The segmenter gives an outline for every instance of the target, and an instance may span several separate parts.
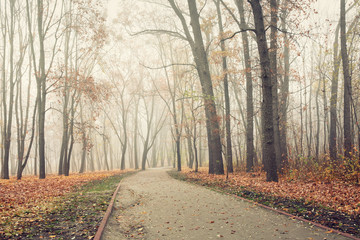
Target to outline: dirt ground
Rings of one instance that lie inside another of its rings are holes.
[[[230,196],[218,193],[205,188],[176,180],[168,176],[167,169],[149,169],[124,179],[116,200],[115,207],[107,225],[102,240],[127,239],[220,239],[319,239],[323,240],[348,239],[344,237],[276,213]]]

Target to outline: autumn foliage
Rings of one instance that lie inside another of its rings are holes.
[[[346,183],[339,181],[324,182],[320,181],[313,181],[293,180],[286,177],[281,177],[278,182],[266,182],[265,175],[262,171],[252,173],[238,172],[229,175],[228,181],[225,175],[210,175],[207,173],[207,169],[203,168],[197,173],[188,169],[184,170],[184,172],[189,179],[203,182],[206,186],[214,183],[222,187],[231,188],[235,190],[244,188],[258,192],[269,194],[280,197],[287,198],[305,200],[305,202],[313,202],[332,209],[334,210],[356,215],[360,214],[360,185]]]

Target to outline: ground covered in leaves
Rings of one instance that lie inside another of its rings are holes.
[[[41,180],[34,177],[26,177],[19,181],[15,179],[5,180],[0,180],[0,239],[48,239],[52,238],[61,239],[92,239],[95,234],[105,212],[107,208],[108,204],[117,185],[122,178],[133,172],[121,171],[113,171],[109,172],[100,172],[85,174],[73,174],[68,177],[60,176],[50,176],[45,179]]]
[[[173,171],[168,173],[175,178],[215,189],[219,191],[237,195],[274,208],[279,209],[292,214],[350,234],[360,237],[360,186],[358,185],[335,181],[329,182],[319,182],[289,181],[285,177],[277,183],[265,181],[265,177],[263,173],[251,173],[237,172],[229,175],[228,179],[223,175],[209,175],[206,168],[200,170],[197,173],[188,169],[180,173]]]

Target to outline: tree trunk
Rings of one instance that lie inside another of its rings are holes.
[[[342,64],[343,68],[344,84],[344,103],[343,116],[344,122],[343,120],[344,148],[344,156],[350,159],[353,146],[351,135],[351,106],[350,102],[351,98],[351,78],[349,70],[349,62],[347,50],[346,35],[346,21],[345,4],[345,0],[341,0],[340,5],[340,32],[341,50]]]
[[[198,74],[202,89],[206,120],[208,141],[209,159],[209,174],[224,174],[224,170],[222,156],[222,150],[220,136],[219,119],[216,110],[216,105],[215,105],[213,89],[209,65],[200,27],[199,16],[195,0],[188,0],[188,4],[193,32],[194,39],[192,39],[184,18],[181,12],[177,7],[174,0],[168,0],[177,15],[181,21],[188,40],[190,44],[197,69]]]
[[[70,169],[70,165],[72,153],[74,142],[74,128],[75,110],[75,100],[76,102],[75,95],[77,93],[73,93],[72,98],[70,112],[71,113],[70,118],[70,122],[69,135],[68,133],[69,140],[66,142],[70,141],[70,144],[68,148],[69,150],[65,152],[66,156],[64,159],[64,166],[63,173],[65,176],[69,176]]]
[[[134,155],[135,169],[139,169],[138,154],[137,138],[138,134],[138,107],[139,101],[136,102],[135,110],[135,114],[134,129]]]
[[[192,169],[193,168],[194,160],[194,154],[192,145],[191,136],[192,135],[190,130],[188,129],[191,127],[187,126],[186,129],[187,127],[187,134],[186,138],[188,150],[189,163],[188,167]]]
[[[10,63],[9,70],[9,89],[9,99],[6,98],[6,93],[5,95],[6,88],[3,89],[4,103],[4,134],[5,139],[4,144],[4,153],[3,160],[2,179],[9,179],[9,170],[10,148],[11,144],[12,126],[13,113],[14,99],[14,89],[15,85],[14,76],[14,42],[15,20],[15,2],[10,0],[10,19],[9,34],[10,51],[9,56],[9,65]],[[8,100],[8,108],[7,110],[6,103],[7,100]],[[7,81],[4,77],[3,82]],[[3,71],[5,72],[5,68]],[[4,59],[5,62],[5,56]]]
[[[250,3],[253,11],[256,33],[257,42],[259,55],[260,59],[261,73],[263,96],[262,109],[263,136],[263,160],[265,164],[266,176],[266,181],[278,181],[277,169],[276,162],[276,157],[274,143],[274,132],[273,103],[271,71],[270,67],[271,67],[269,54],[269,50],[267,46],[266,36],[264,24],[263,14],[261,5],[259,0],[251,0]]]
[[[198,160],[198,156],[197,141],[197,132],[196,121],[194,121],[194,130],[193,145],[194,150],[195,162],[195,172],[198,172],[199,163]]]
[[[193,30],[194,38],[194,44],[192,48],[198,73],[200,80],[204,97],[204,101],[206,120],[208,137],[209,157],[209,174],[224,174],[224,169],[223,165],[221,144],[220,137],[220,131],[218,115],[217,115],[212,83],[208,61],[207,56],[204,45],[200,26],[199,17],[195,0],[188,0],[189,9],[190,11],[191,25]]]
[[[60,175],[64,174],[64,168],[66,168],[67,157],[69,138],[68,134],[69,132],[69,124],[68,109],[70,89],[69,84],[70,79],[68,66],[69,64],[69,48],[71,28],[67,28],[66,33],[65,31],[64,52],[64,65],[65,73],[64,80],[65,78],[63,93],[64,98],[63,103],[62,115],[63,125],[63,129],[62,134],[63,132],[60,154],[58,174]],[[66,17],[67,21],[67,25],[71,25],[68,21],[68,17]]]
[[[316,94],[316,99],[315,104],[316,102],[316,107],[317,125],[317,129],[315,143],[315,159],[318,163],[319,159],[319,155],[320,141],[320,109],[319,104],[320,86],[320,81],[319,84],[317,87],[318,88]],[[325,132],[325,129],[324,130]]]
[[[154,148],[152,148],[151,155],[151,166],[154,168],[156,168],[158,163],[157,158],[157,143],[155,140],[154,144]]]
[[[289,88],[290,64],[290,43],[287,32],[286,23],[287,14],[288,0],[286,0],[282,12],[281,23],[283,32],[284,40],[284,72],[283,81],[281,87],[281,103],[279,106],[279,121],[280,143],[281,161],[283,165],[280,167],[283,168],[288,165],[287,142],[287,112],[288,108]]]
[[[277,50],[278,46],[277,45],[278,9],[277,0],[270,0],[270,6],[271,14],[270,27],[271,31],[270,36],[270,49],[269,53],[272,84],[273,105],[274,131],[274,145],[276,157],[277,170],[281,172],[282,162],[280,144],[279,118],[279,112],[278,105],[279,107],[278,98],[278,85],[277,62]]]
[[[87,148],[87,140],[86,129],[84,120],[83,115],[83,106],[81,101],[80,103],[80,114],[81,128],[82,144],[82,148],[81,161],[79,173],[84,173],[86,170],[86,158],[88,149]]]
[[[225,110],[225,125],[226,147],[227,172],[232,173],[233,171],[232,148],[231,133],[231,127],[230,102],[228,78],[228,74],[227,59],[225,52],[226,52],[225,40],[220,42],[221,51],[223,52],[222,63],[223,76],[224,86]],[[220,6],[220,0],[216,0],[215,3],[217,11],[218,19],[219,33],[222,39],[224,36],[224,31],[223,27],[221,11]]]
[[[36,104],[37,100],[35,101],[35,105],[32,117],[32,127],[30,139],[30,142],[28,146],[26,155],[24,157],[25,149],[25,139],[28,131],[27,130],[28,117],[30,105],[30,99],[31,85],[30,82],[28,86],[27,99],[27,103],[25,116],[25,120],[23,122],[22,117],[22,103],[21,105],[22,99],[20,94],[21,92],[21,88],[20,86],[19,93],[20,96],[19,101],[19,106],[21,114],[20,113],[20,118],[18,126],[18,131],[19,131],[18,135],[20,139],[18,145],[18,149],[19,154],[18,159],[19,159],[18,163],[18,167],[17,178],[18,180],[22,178],[22,175],[25,168],[27,164],[31,151],[35,134],[36,112],[37,109]],[[30,58],[29,77],[29,80],[32,74],[31,63],[31,57],[28,58]],[[36,149],[35,151],[35,170],[36,168]],[[21,86],[21,81],[19,81],[19,82]]]
[[[145,170],[146,166],[147,155],[148,153],[148,139],[147,139],[144,144],[143,154],[142,155],[141,170]]]
[[[306,129],[307,142],[308,146],[308,152],[307,157],[310,159],[312,155],[312,151],[313,131],[312,110],[312,102],[313,96],[312,98],[313,91],[312,87],[313,81],[313,63],[314,65],[313,59],[313,55],[311,55],[311,71],[309,95],[309,104],[307,109],[309,112],[309,118],[305,118],[308,119],[309,119],[309,123],[305,126],[309,127],[309,132],[307,131],[308,129]],[[307,134],[309,133],[309,135]],[[306,84],[306,81],[305,82]]]
[[[7,116],[6,111],[7,113],[6,107],[7,109],[6,100],[6,70],[5,72],[6,66],[6,56],[7,50],[6,52],[7,44],[7,27],[4,21],[1,18],[0,24],[1,24],[3,45],[2,46],[2,70],[1,68],[2,75],[1,73],[2,81],[2,94],[1,111],[2,115],[1,134],[1,145],[3,146],[5,145],[6,133],[6,122]],[[4,160],[4,149],[2,146],[1,151],[1,178],[4,178],[5,165]],[[4,8],[6,8],[7,1],[5,1]]]
[[[123,119],[124,122],[125,120],[125,123],[123,122],[124,137],[124,141],[122,147],[121,165],[121,170],[124,170],[125,168],[125,161],[127,146],[127,142],[128,142],[126,130],[127,130],[126,127],[126,120]]]
[[[37,20],[38,28],[40,58],[39,59],[39,68],[40,70],[36,77],[37,83],[38,112],[38,121],[39,139],[38,137],[39,144],[38,148],[39,152],[39,179],[45,179],[46,175],[45,142],[45,116],[46,110],[45,112],[46,100],[46,81],[45,58],[45,51],[44,46],[45,36],[43,30],[43,21],[44,7],[43,0],[37,0],[38,3],[37,8],[37,16],[38,16]]]
[[[252,66],[250,57],[249,42],[248,35],[246,31],[242,32],[243,51],[245,64],[246,90],[246,171],[248,172],[252,171],[254,164],[254,122],[253,118],[254,114],[253,101],[253,95],[252,72]],[[244,7],[244,0],[237,0],[236,2],[240,17],[240,22],[243,30],[247,28],[245,20]]]

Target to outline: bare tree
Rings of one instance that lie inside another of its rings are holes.
[[[246,141],[246,170],[251,172],[254,165],[254,119],[253,92],[252,66],[250,56],[248,33],[247,31],[242,31],[241,36],[242,34],[242,41],[244,50],[243,50],[246,72],[245,70],[246,84]],[[240,19],[241,29],[248,29],[245,21],[244,0],[236,0],[236,5],[239,11]]]
[[[222,57],[222,70],[224,90],[225,106],[225,124],[226,146],[225,157],[227,164],[227,171],[231,173],[233,172],[232,146],[231,135],[231,124],[230,107],[230,103],[228,77],[228,69],[227,58],[225,52],[226,52],[226,48],[225,41],[221,41],[220,44],[221,50],[224,54]],[[222,15],[220,5],[220,0],[214,0],[217,12],[218,20],[219,33],[222,39],[223,37],[224,39],[224,30],[223,26]]]
[[[166,111],[162,111],[161,115],[157,118],[159,119],[153,119],[156,117],[155,114],[155,97],[152,93],[151,98],[151,100],[150,107],[148,102],[147,101],[145,96],[142,96],[144,105],[145,105],[146,117],[146,132],[145,136],[140,135],[142,138],[144,143],[143,145],[143,149],[141,166],[141,170],[145,170],[148,153],[153,146],[157,136],[161,130],[164,125],[166,119],[165,112]],[[155,124],[153,123],[156,122]]]
[[[3,31],[4,42],[3,65],[3,75],[2,94],[3,122],[3,142],[4,150],[2,158],[3,162],[1,174],[2,178],[9,179],[9,162],[11,141],[12,129],[13,109],[14,105],[15,73],[14,69],[15,65],[14,61],[15,27],[16,22],[15,21],[15,0],[9,0],[9,6],[10,16],[8,16],[7,11],[7,1],[5,2],[4,6],[5,10],[4,17],[5,24],[2,26],[6,28]],[[6,80],[7,76],[6,75],[6,39],[7,37],[10,45],[9,56],[8,63],[9,61],[9,77],[7,82]],[[7,97],[7,88],[9,88],[9,94]],[[9,86],[6,85],[8,81]]]
[[[53,9],[49,4],[45,5],[43,0],[37,0],[36,8],[37,32],[39,48],[39,56],[36,55],[34,37],[31,26],[32,22],[30,14],[31,8],[30,10],[29,0],[26,0],[26,7],[28,27],[32,57],[33,67],[35,74],[37,86],[37,95],[38,133],[39,169],[40,167],[39,176],[40,180],[46,177],[45,165],[46,161],[45,148],[45,122],[46,104],[47,86],[46,81],[53,64],[54,58],[57,52],[58,42],[60,37],[59,30],[61,24],[62,10],[62,5],[61,8],[59,19],[55,19],[55,14],[57,6],[57,0],[54,4]],[[49,42],[49,38],[47,36],[50,30],[54,30],[52,42],[51,56],[47,59],[45,55],[45,42]],[[48,60],[48,69],[46,66]],[[50,11],[45,11],[47,9]]]
[[[193,36],[191,34],[183,14],[177,5],[174,0],[168,0],[172,8],[180,20],[186,36],[185,38],[189,43],[193,54],[197,69],[198,74],[202,89],[205,111],[208,140],[209,160],[209,173],[224,174],[220,136],[220,130],[214,97],[213,87],[211,78],[209,65],[201,31],[198,11],[195,0],[188,0],[188,6],[190,13],[191,24]]]

